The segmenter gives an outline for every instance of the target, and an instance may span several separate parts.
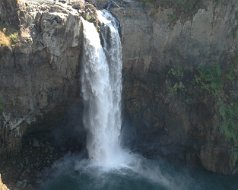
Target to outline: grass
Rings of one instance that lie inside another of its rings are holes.
[[[0,32],[0,46],[10,46],[11,44],[11,40],[6,34],[1,31]]]
[[[1,31],[0,32],[0,46],[13,46],[19,41],[19,37],[18,32],[6,33],[5,33]]]

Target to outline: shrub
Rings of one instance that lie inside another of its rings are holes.
[[[238,146],[238,104],[236,99],[231,96],[229,90],[235,88],[231,85],[238,79],[238,67],[237,69],[238,57],[233,58],[231,63],[223,65],[217,63],[211,64],[201,64],[196,66],[191,70],[188,68],[180,66],[173,66],[167,70],[167,76],[166,83],[169,95],[175,96],[180,98],[184,98],[184,102],[188,105],[196,105],[196,103],[203,102],[208,103],[207,101],[211,102],[211,112],[216,114],[219,119],[219,123],[217,127],[219,128],[220,132],[224,135],[226,139],[234,143],[234,145]],[[238,159],[238,153],[237,156]]]
[[[0,32],[0,46],[10,46],[11,45],[11,41],[9,37],[1,31]]]
[[[197,70],[198,73],[197,74],[195,77],[196,84],[204,90],[208,92],[212,95],[216,97],[218,97],[220,94],[223,88],[222,74],[220,65],[218,64],[213,64],[211,65],[200,65]]]
[[[222,70],[220,64],[214,64],[210,65],[202,65],[198,67],[196,76],[195,77],[195,82],[202,93],[209,93],[213,98],[216,106],[217,114],[220,119],[220,124],[219,126],[221,131],[225,136],[228,140],[232,140],[236,144],[238,144],[238,103],[233,100],[229,97],[225,91],[225,87],[231,83],[237,77],[235,71],[234,64],[230,64],[226,70],[224,69]]]
[[[17,43],[19,39],[18,32],[13,32],[15,33],[11,33],[9,36],[10,40],[11,38],[11,43],[12,45]]]
[[[220,127],[222,131],[228,139],[232,140],[234,141],[236,145],[238,142],[238,103],[231,103],[231,104],[223,102],[219,102],[219,106],[218,104],[219,109],[219,113],[221,120],[221,125]]]

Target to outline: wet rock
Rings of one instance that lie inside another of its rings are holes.
[[[27,180],[21,180],[23,181],[18,181],[16,185],[16,188],[21,189],[25,189],[27,186]]]
[[[39,141],[37,139],[33,139],[33,147],[39,148],[40,146]]]
[[[209,170],[217,173],[230,174],[235,174],[234,171],[234,164],[233,155],[231,151],[224,146],[211,145],[207,145],[203,147],[202,147],[200,155],[201,160],[204,167]]]

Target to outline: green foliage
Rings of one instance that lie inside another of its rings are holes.
[[[13,32],[15,33],[11,33],[9,36],[9,38],[10,38],[13,45],[17,43],[19,41],[19,37],[18,32]]]
[[[170,94],[176,94],[183,91],[185,88],[184,84],[180,81],[181,82],[175,82],[169,89]]]
[[[14,46],[19,40],[19,30],[13,26],[5,23],[1,21],[0,22],[0,45],[3,44],[1,45],[8,46]]]
[[[222,101],[218,103],[218,110],[221,120],[221,125],[220,127],[222,131],[228,139],[229,139],[236,143],[238,142],[238,103],[230,104],[229,104]]]
[[[218,64],[215,64],[211,65],[200,65],[197,70],[198,73],[197,74],[195,77],[195,81],[198,86],[204,90],[208,92],[212,95],[216,97],[218,97],[220,94],[223,88],[222,74],[220,65]]]
[[[85,17],[86,20],[90,22],[93,22],[93,18],[94,19],[92,15],[88,14],[86,14]]]
[[[212,65],[202,65],[198,67],[196,76],[195,77],[195,82],[200,89],[200,90],[208,93],[212,96],[217,107],[218,113],[220,120],[220,128],[222,132],[223,132],[227,139],[232,140],[235,144],[238,143],[238,103],[231,100],[227,96],[224,90],[225,86],[236,78],[235,65],[230,63],[228,70],[222,70],[220,64],[214,64]]]
[[[235,80],[236,77],[235,64],[232,64],[230,67],[230,68],[225,75],[226,80],[231,81]]]
[[[184,101],[187,105],[191,105],[195,104],[199,102],[207,101],[211,101],[212,109],[214,109],[218,117],[220,122],[218,127],[227,139],[231,141],[238,146],[238,102],[232,99],[229,94],[229,90],[227,91],[231,86],[233,81],[234,81],[238,78],[237,73],[237,68],[238,58],[233,58],[230,64],[226,65],[222,67],[221,64],[204,64],[194,67],[192,71],[188,68],[179,66],[174,66],[169,69],[167,73],[167,78],[166,82],[169,95],[178,96],[184,99]]]
[[[175,67],[171,68],[168,72],[168,74],[172,77],[177,78],[175,79],[180,79],[181,80],[183,78],[184,74],[184,72],[182,68],[180,67]]]
[[[185,87],[182,81],[183,81],[184,73],[184,72],[183,68],[179,67],[174,67],[170,68],[168,72],[168,76],[170,80],[169,81],[168,89],[170,94],[173,95],[180,93],[184,91]]]
[[[84,10],[82,14],[82,17],[89,22],[94,23],[95,26],[98,30],[98,22],[99,22],[98,20],[95,6],[91,4],[86,4]]]
[[[173,24],[174,23],[178,20],[178,16],[173,12],[174,13],[171,13],[167,15],[168,17],[169,22]]]

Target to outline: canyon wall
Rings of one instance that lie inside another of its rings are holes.
[[[0,26],[3,25],[13,25],[17,27],[18,27],[19,23],[18,14],[17,15],[18,7],[17,0],[1,0],[0,5]]]
[[[14,139],[22,136],[25,127],[36,120],[36,116],[40,117],[59,104],[76,97],[78,93],[78,78],[80,50],[80,30],[81,22],[79,16],[71,10],[70,16],[63,7],[56,6],[41,14],[39,10],[35,12],[31,12],[32,7],[26,7],[23,20],[19,38],[20,42],[11,47],[0,47],[0,66],[1,86],[0,90],[1,94],[1,101],[3,109],[2,116],[2,125],[1,142],[0,146],[2,151],[11,147],[14,148],[14,143],[10,141],[9,135],[13,134]],[[42,6],[41,9],[47,9],[47,7]],[[35,18],[31,16],[36,14]]]
[[[11,34],[5,33],[6,37],[11,40],[11,46],[0,45],[0,168],[3,178],[10,186],[18,180],[25,180],[29,176],[34,176],[34,172],[38,171],[50,164],[56,159],[64,155],[67,150],[72,149],[76,146],[80,146],[85,140],[80,130],[84,128],[81,125],[80,115],[81,103],[79,77],[81,50],[81,13],[71,7],[64,4],[39,4],[35,2],[29,3],[19,3],[19,18],[20,26],[18,31],[13,33],[15,37],[13,42]],[[8,26],[14,28],[16,23],[9,23]],[[19,189],[29,189],[20,182],[24,186]],[[61,145],[65,144],[68,148]],[[78,151],[82,149],[77,147]]]
[[[174,160],[180,160],[190,164],[199,164],[211,171],[226,174],[232,174],[237,173],[237,141],[238,137],[237,112],[238,84],[237,39],[237,21],[238,5],[237,1],[172,1],[145,1],[141,2],[137,1],[125,2],[118,6],[114,5],[113,12],[121,22],[123,47],[124,75],[123,102],[126,119],[136,128],[132,130],[137,137],[135,141],[138,146],[138,150],[151,157],[158,155]]]

